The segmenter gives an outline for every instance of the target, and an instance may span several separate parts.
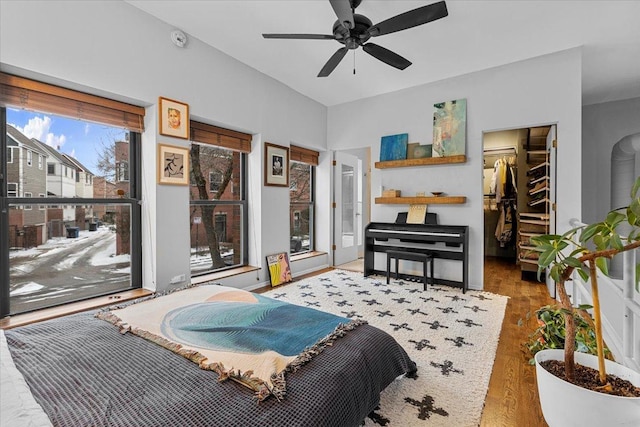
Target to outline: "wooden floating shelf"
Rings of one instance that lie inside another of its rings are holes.
[[[375,204],[461,204],[466,203],[466,196],[441,196],[439,197],[379,197],[375,198]]]
[[[466,155],[454,155],[456,156],[440,157],[435,157],[412,159],[401,160],[385,161],[375,162],[375,168],[379,169],[392,168],[432,165],[462,163],[466,162]]]

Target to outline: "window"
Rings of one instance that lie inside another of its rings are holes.
[[[7,163],[13,163],[13,149],[10,147],[8,147],[7,150]]]
[[[24,194],[24,198],[30,198],[32,197],[32,193],[30,192],[25,192]],[[27,204],[23,205],[23,209],[26,210],[31,210],[32,208],[32,206],[30,205],[25,205]]]
[[[216,193],[221,189],[223,182],[223,175],[221,171],[217,170],[213,171],[209,171],[209,191],[215,193]]]
[[[129,181],[129,167],[128,162],[124,160],[121,160],[116,163],[116,181],[119,182],[124,182]]]
[[[290,146],[290,155],[291,159],[289,168],[290,184],[290,248],[291,254],[303,253],[314,250],[314,199],[315,185],[314,181],[315,167],[318,163],[319,152],[294,146]]]
[[[26,150],[26,154],[27,164],[28,166],[32,166],[32,151],[28,150]]]
[[[0,201],[10,209],[0,210],[0,235],[8,237],[8,244],[0,245],[0,311],[0,317],[12,315],[140,287],[142,281],[140,187],[136,182],[115,183],[116,146],[119,140],[129,139],[118,160],[126,160],[131,177],[136,177],[140,162],[141,131],[144,120],[144,108],[6,74],[0,73],[3,89],[0,93],[0,132],[12,138],[0,138],[0,150],[7,150],[7,145],[14,141],[34,153],[24,155],[25,164],[33,154],[38,155],[38,168],[12,168],[16,183],[8,184],[6,195],[12,199]],[[53,264],[52,257],[42,256],[37,264],[25,257],[12,255],[12,251],[30,247],[43,254],[55,247],[67,259],[86,258],[82,276],[64,263]],[[26,124],[35,119],[50,122],[49,135],[55,139],[66,139],[61,151],[39,141]],[[102,180],[89,191],[80,193],[76,190],[76,160],[94,170]],[[92,234],[86,237],[102,242],[94,248],[79,248],[70,230],[89,233],[88,225],[93,218],[98,218],[109,232]],[[81,141],[68,137],[75,134],[84,135]],[[25,288],[30,283],[38,283],[36,289]],[[74,153],[69,162],[65,158],[69,153]],[[21,200],[20,195],[33,200]]]
[[[250,135],[192,121],[191,126],[190,169],[190,181],[191,257],[191,275],[195,276],[247,264],[248,250],[248,219],[246,195],[246,154],[250,149]]]
[[[19,197],[17,196],[18,184],[16,183],[8,183],[7,186],[7,196],[10,197]]]

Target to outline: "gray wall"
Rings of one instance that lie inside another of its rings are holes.
[[[582,178],[583,183],[582,190],[583,205],[582,210],[582,221],[588,223],[595,222],[603,220],[610,209],[611,177],[611,154],[613,146],[624,137],[640,132],[640,97],[626,100],[583,106],[582,128],[583,156],[582,165],[583,169]],[[639,175],[638,159],[636,155],[636,175]]]
[[[161,143],[186,146],[186,140],[159,136],[155,112],[159,95],[189,104],[192,118],[255,135],[249,161],[251,213],[249,236],[250,263],[262,267],[265,254],[289,250],[289,228],[287,223],[273,218],[288,218],[289,193],[287,188],[262,186],[263,143],[267,141],[285,146],[293,144],[324,151],[326,143],[326,107],[193,38],[183,50],[172,44],[169,36],[173,27],[124,2],[106,1],[72,2],[37,1],[1,1],[0,6],[0,70],[22,75],[147,107],[142,145],[143,169],[143,219],[144,287],[161,290],[167,287],[170,279],[181,274],[189,275],[189,247],[188,188],[156,185],[156,144]],[[329,229],[328,213],[320,211],[320,230]],[[327,265],[327,257],[318,257],[311,269]],[[329,251],[329,240],[321,238],[319,250]],[[329,210],[326,197],[320,199],[319,209]],[[264,267],[259,274],[259,281],[267,281],[268,275]],[[254,273],[245,286],[257,284]]]
[[[448,194],[466,196],[468,201],[462,205],[430,205],[427,210],[438,213],[441,224],[470,225],[470,288],[483,289],[483,155],[482,132],[528,127],[543,124],[558,123],[558,157],[560,162],[576,159],[571,168],[559,168],[557,186],[559,231],[569,229],[569,218],[580,217],[581,195],[581,184],[575,177],[580,176],[581,138],[581,53],[579,49],[573,49],[413,88],[329,108],[328,123],[328,148],[333,149],[356,148],[365,144],[372,146],[372,161],[379,159],[380,136],[408,132],[410,142],[426,143],[432,139],[433,105],[438,102],[467,98],[467,163],[459,164],[390,169],[372,169],[372,198],[380,196],[381,187],[400,189],[404,194],[411,195],[421,191],[443,191]],[[373,205],[371,221],[393,221],[398,211],[407,208],[397,205]],[[440,261],[436,263],[436,276],[456,280],[461,278],[459,263]]]

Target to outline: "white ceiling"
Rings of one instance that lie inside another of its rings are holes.
[[[370,41],[386,47],[414,63],[402,72],[370,56],[360,48],[349,52],[329,77],[321,78],[316,77],[322,67],[335,51],[343,45],[334,40],[296,40],[264,39],[261,33],[294,33],[331,34],[336,17],[328,0],[235,0],[231,1],[215,0],[204,1],[128,0],[130,4],[187,33],[326,106],[330,106],[510,63],[583,45],[583,105],[640,97],[640,1],[576,1],[475,0],[471,1],[447,0],[448,17],[411,29],[374,38]],[[355,12],[366,16],[375,24],[403,12],[429,4],[435,1],[364,0]],[[356,71],[353,75],[354,59]]]

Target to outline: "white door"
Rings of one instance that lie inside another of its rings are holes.
[[[549,192],[549,204],[550,208],[549,217],[549,234],[556,234],[556,167],[556,126],[552,125],[548,133],[546,143],[546,148],[549,155],[549,183],[550,187]],[[546,276],[546,283],[549,294],[552,298],[556,298],[556,292],[555,283],[548,273]]]
[[[357,204],[358,198],[358,157],[342,152],[334,152],[334,247],[334,266],[354,261],[358,258],[358,250],[359,230],[357,218],[358,208]]]

